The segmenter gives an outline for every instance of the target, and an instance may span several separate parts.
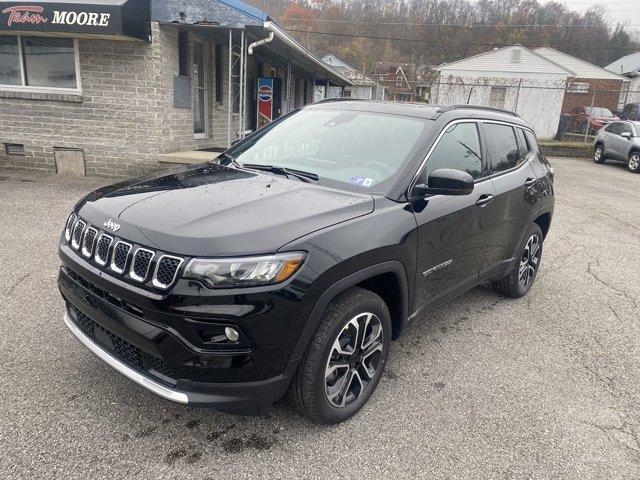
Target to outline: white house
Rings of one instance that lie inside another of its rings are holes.
[[[625,56],[605,67],[609,71],[622,75],[630,79],[630,82],[627,89],[621,94],[621,105],[623,106],[629,103],[640,103],[640,52]]]
[[[385,96],[384,86],[378,83],[373,79],[365,74],[364,68],[358,69],[354,66],[334,53],[326,53],[320,57],[322,61],[338,72],[353,83],[353,87],[345,87],[344,90],[340,87],[334,86],[329,87],[325,97],[330,98],[344,96],[356,99],[375,100],[383,100]]]
[[[491,51],[437,67],[439,74],[438,87],[433,99],[434,103],[443,104],[476,104],[508,109],[516,112],[535,127],[537,135],[542,138],[551,138],[556,134],[562,109],[567,79],[574,76],[572,72],[540,54],[521,45],[515,45]]]

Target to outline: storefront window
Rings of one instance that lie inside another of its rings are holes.
[[[75,47],[73,39],[61,38],[29,37],[4,37],[0,38],[0,85],[6,85],[30,87],[74,89],[78,89],[75,55]]]
[[[0,36],[0,84],[11,85],[21,85],[21,76],[19,58],[19,51],[17,37],[4,36]]]

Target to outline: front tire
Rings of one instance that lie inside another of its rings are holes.
[[[536,278],[542,257],[543,235],[540,226],[534,223],[529,228],[525,236],[523,244],[520,246],[518,260],[508,275],[500,280],[493,282],[494,288],[500,293],[508,297],[514,298],[518,298],[522,297],[528,293]]]
[[[640,152],[634,152],[630,154],[628,162],[628,169],[633,173],[640,173]]]
[[[599,164],[603,164],[605,161],[603,145],[597,145],[594,151],[593,159],[595,163]]]
[[[391,339],[392,326],[389,310],[382,298],[370,291],[355,287],[340,295],[328,308],[321,323],[296,372],[289,390],[289,400],[299,412],[315,422],[323,424],[336,424],[348,419],[363,407],[377,386],[387,361]]]

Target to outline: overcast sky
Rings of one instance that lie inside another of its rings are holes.
[[[603,0],[599,1],[587,0],[559,0],[559,3],[565,4],[570,9],[582,12],[595,5],[603,5],[607,8],[609,17],[614,24],[618,22],[627,23],[634,25],[635,30],[640,31],[640,0]],[[539,0],[543,3],[547,3],[548,0]]]

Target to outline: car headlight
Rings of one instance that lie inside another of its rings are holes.
[[[300,252],[292,252],[272,255],[240,258],[202,259],[192,259],[187,265],[183,276],[187,278],[199,279],[212,288],[222,288],[252,286],[275,284],[286,281],[297,271],[304,261],[305,254]]]

